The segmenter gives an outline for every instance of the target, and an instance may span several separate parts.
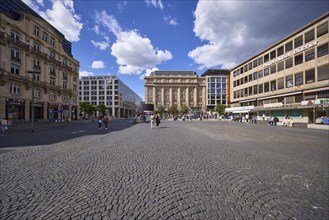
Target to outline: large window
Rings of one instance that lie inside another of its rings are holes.
[[[310,30],[309,32],[305,33],[305,43],[310,42],[312,40],[314,40],[314,29]]]
[[[20,94],[20,85],[16,83],[10,83],[10,93],[16,94]]]
[[[303,54],[302,54],[295,56],[295,66],[300,64],[303,63]]]
[[[277,55],[279,56],[283,54],[284,52],[284,46],[282,46],[278,48],[277,51]]]
[[[292,41],[291,41],[285,44],[285,51],[286,53],[292,50],[292,45],[293,47]]]
[[[275,57],[276,59],[276,50],[274,50],[270,52],[270,60],[274,59]]]
[[[315,69],[312,69],[305,71],[305,80],[306,84],[315,82]]]
[[[278,63],[278,72],[283,70],[284,68],[284,61],[282,61]]]
[[[264,92],[269,92],[269,82],[265,82],[267,83],[264,83]]]
[[[275,91],[276,89],[276,80],[272,80],[274,81],[271,81],[270,85],[271,83],[271,91]]]
[[[302,72],[300,73],[295,74],[295,86],[302,85],[303,85],[303,73]]]
[[[320,25],[320,26],[317,27],[317,37],[319,37],[328,33],[328,22],[324,22],[326,23]]]
[[[290,76],[286,76],[286,88],[292,87],[293,85],[293,75],[288,75]]]
[[[317,47],[317,56],[320,57],[328,54],[328,43]]]
[[[264,77],[269,75],[269,68],[265,68],[264,71]]]
[[[299,47],[300,46],[302,46],[303,42],[303,35],[299,37],[297,37],[294,41],[294,47],[295,49]]]
[[[313,48],[305,52],[305,62],[312,60],[315,58],[315,49]]]
[[[323,66],[319,67],[318,66],[317,73],[318,75],[317,80],[320,81],[324,80],[329,79],[329,64]]]
[[[39,36],[40,36],[40,28],[38,26],[34,26],[34,30],[33,31],[34,35]]]
[[[275,64],[270,67],[271,73],[272,74],[276,73],[276,64]]]
[[[20,41],[20,34],[17,32],[13,30],[11,32],[11,38],[17,42]]]
[[[292,58],[289,58],[285,60],[286,69],[290,68],[294,65],[293,64]]]
[[[279,78],[278,81],[278,90],[279,90],[284,88],[284,78],[282,77],[283,78]]]
[[[11,59],[17,61],[21,61],[20,58],[20,51],[19,50],[15,48],[11,48]]]
[[[11,66],[11,73],[16,75],[20,75],[20,66],[12,63]]]
[[[263,93],[263,84],[259,84],[258,87],[258,91],[259,93]]]

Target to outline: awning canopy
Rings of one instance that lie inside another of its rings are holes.
[[[306,90],[302,93],[306,94],[304,93],[311,93],[316,92],[329,90],[329,87],[325,87],[321,88],[308,90]]]

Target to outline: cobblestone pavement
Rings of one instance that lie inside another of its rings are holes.
[[[0,219],[159,219],[328,219],[329,215],[329,169],[328,164],[329,152],[327,131],[262,125],[243,124],[234,122],[174,122],[162,121],[159,129],[150,129],[149,124],[137,124],[121,129],[114,129],[106,133],[94,133],[43,145],[23,147],[11,147],[11,151],[0,154]],[[129,123],[123,120],[117,123]]]

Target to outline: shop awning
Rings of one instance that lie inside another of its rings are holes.
[[[321,88],[308,90],[306,90],[302,93],[306,94],[304,93],[311,93],[316,92],[329,90],[329,87],[325,87]]]

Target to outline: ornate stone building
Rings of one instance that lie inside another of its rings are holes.
[[[32,116],[32,106],[34,106],[34,120],[64,120],[68,121],[77,119],[78,115],[78,94],[79,72],[79,62],[73,57],[71,49],[71,44],[62,33],[57,30],[30,8],[21,1],[2,0],[0,6],[0,86],[0,117],[8,119],[10,123],[17,122],[30,121]],[[34,92],[34,105],[32,105],[32,89]],[[32,85],[34,81],[34,89]]]

